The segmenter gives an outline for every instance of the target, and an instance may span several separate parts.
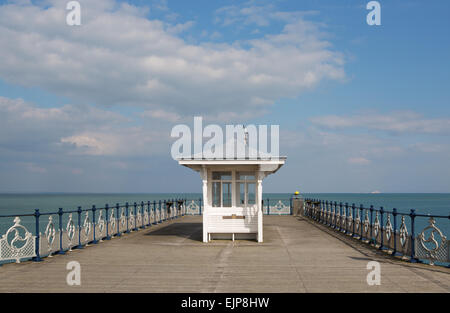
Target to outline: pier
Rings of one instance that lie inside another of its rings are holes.
[[[136,231],[132,231],[121,236],[95,244],[90,244],[82,249],[74,249],[68,253],[43,258],[41,262],[28,262],[4,264],[0,269],[0,292],[161,292],[165,293],[182,292],[265,292],[274,293],[331,292],[450,292],[450,268],[402,261],[306,216],[272,216],[264,216],[264,243],[259,243],[253,240],[214,240],[210,243],[202,243],[202,216],[186,215]],[[66,282],[67,271],[66,266],[69,261],[78,261],[81,266],[81,286],[68,286]],[[366,280],[369,271],[366,267],[369,261],[378,261],[381,266],[381,285],[369,286]]]

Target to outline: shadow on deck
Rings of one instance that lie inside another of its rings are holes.
[[[145,236],[172,236],[184,238],[189,240],[202,242],[202,223],[196,223],[188,222],[184,223],[180,222],[174,222],[166,226],[150,232],[146,233]]]

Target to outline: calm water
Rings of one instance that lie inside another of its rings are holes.
[[[40,209],[41,213],[48,212],[55,212],[60,208],[67,210],[73,210],[80,206],[83,208],[91,208],[93,204],[98,208],[104,207],[106,203],[112,206],[118,203],[123,204],[126,202],[132,203],[136,202],[178,198],[198,199],[202,196],[199,192],[195,194],[0,194],[0,215],[5,215],[28,214],[33,213],[35,209]],[[397,208],[399,212],[409,213],[409,209],[415,209],[417,214],[429,214],[450,216],[450,194],[340,194],[321,193],[319,194],[303,194],[304,197],[354,204],[358,206],[362,204],[367,207],[373,204],[376,209],[382,206],[387,210],[392,210],[392,208]],[[438,219],[438,226],[450,237],[450,219]],[[285,199],[287,203],[292,194],[264,194],[264,199]],[[4,234],[5,228],[12,225],[12,218],[0,218],[0,231]],[[425,227],[427,222],[427,218],[417,218],[417,224],[419,230]],[[32,218],[25,217],[21,219],[31,228],[33,224]]]

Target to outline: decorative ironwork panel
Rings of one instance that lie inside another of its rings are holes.
[[[188,205],[186,209],[186,214],[190,214],[192,215],[199,214],[200,210],[200,208],[198,204],[193,200],[188,204]]]
[[[53,222],[53,217],[49,215],[49,220],[44,233],[43,237],[41,233],[40,235],[41,242],[40,243],[40,251],[42,254],[47,253],[49,257],[51,257],[53,252],[55,252],[55,248],[56,234],[57,233],[56,228]],[[45,248],[42,243],[45,239]]]
[[[340,212],[338,209],[335,216],[335,224],[337,228],[340,227],[341,227],[341,219]]]
[[[127,219],[125,215],[124,208],[121,208],[121,211],[120,216],[118,220],[119,226],[119,232],[123,232],[126,231],[127,227]]]
[[[114,208],[111,212],[109,219],[109,226],[108,230],[110,235],[112,236],[117,234],[117,219],[115,217],[114,212]]]
[[[137,207],[136,222],[136,228],[144,226],[143,225],[143,220],[141,211],[141,207],[139,206]]]
[[[280,199],[275,205],[271,206],[270,207],[270,211],[271,215],[275,214],[282,215],[286,214],[290,214],[290,206],[285,205]]]
[[[106,237],[106,223],[104,219],[103,218],[103,212],[101,209],[99,212],[99,216],[96,224],[95,225],[95,236],[98,240],[102,241],[102,239]]]
[[[0,240],[0,260],[16,260],[16,263],[20,263],[20,259],[29,258],[36,256],[35,251],[36,240],[36,236],[33,236],[21,223],[20,217],[16,217],[14,220],[14,225],[7,230]]]
[[[85,216],[83,224],[80,230],[80,236],[81,244],[87,244],[91,241],[92,223],[90,222],[89,213],[87,210],[85,213]]]
[[[156,223],[156,215],[154,210],[152,208],[150,211],[150,219],[151,223]]]
[[[429,225],[417,236],[415,244],[416,257],[429,260],[431,265],[433,265],[435,261],[450,262],[449,249],[449,242],[440,229],[436,227],[434,218],[429,218]]]
[[[68,249],[71,251],[73,246],[75,246],[75,238],[78,238],[78,230],[73,220],[72,213],[69,214],[69,219],[67,223],[66,228],[63,232],[62,236],[63,238],[62,243],[63,249]]]
[[[143,221],[144,225],[148,225],[150,222],[149,215],[149,211],[148,213],[149,208],[147,205],[144,210],[143,219]]]
[[[384,246],[386,246],[390,248],[391,249],[393,249],[393,242],[395,239],[395,235],[393,227],[391,221],[391,215],[389,214],[387,214],[387,219],[386,224],[384,228],[384,239],[383,237],[384,242]]]
[[[352,232],[353,234],[353,216],[352,209],[349,209],[349,213],[347,217],[347,228],[348,232]]]
[[[360,229],[362,225],[361,220],[360,214],[359,210],[356,210],[356,219],[354,220],[355,226],[355,232],[356,234],[360,234]]]
[[[401,224],[399,229],[399,233],[398,237],[400,245],[400,248],[403,254],[406,254],[407,251],[409,246],[410,246],[410,237],[408,233],[405,221],[405,216],[401,216]]]
[[[131,230],[135,228],[136,226],[136,219],[132,211],[132,209],[129,214],[128,222],[129,224],[129,230]]]
[[[367,210],[366,211],[365,218],[363,224],[363,233],[365,238],[367,238],[369,237],[371,225],[370,226],[369,214]]]
[[[376,211],[375,220],[373,226],[373,233],[375,241],[375,245],[376,244],[380,241],[378,239],[380,232],[381,227],[379,219],[379,213],[380,212]]]

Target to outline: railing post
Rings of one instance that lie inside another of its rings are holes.
[[[166,202],[168,201],[164,200],[163,201],[163,209],[165,214],[164,215],[164,221],[167,221],[167,206]]]
[[[316,221],[320,222],[321,216],[320,217],[321,209],[321,201],[317,199],[316,200],[317,202],[315,203],[319,203],[316,206]]]
[[[413,263],[417,263],[418,261],[415,257],[415,219],[416,215],[415,213],[415,209],[411,209],[410,213],[411,223],[411,241],[410,239],[411,245],[411,251],[410,262]]]
[[[134,229],[132,230],[136,231],[138,230],[137,219],[137,204],[138,203],[134,202]]]
[[[140,205],[141,209],[140,207],[141,221],[141,228],[145,229],[146,227],[146,225],[144,223],[144,203],[142,200]]]
[[[63,209],[61,208],[59,208],[58,213],[59,219],[60,237],[60,251],[58,251],[58,254],[65,254],[65,251],[63,249],[63,228],[62,221]]]
[[[172,216],[173,214],[173,216],[175,220],[178,216],[178,203],[176,199],[171,200],[173,201],[173,208],[174,210]]]
[[[318,199],[316,199],[316,203],[318,203],[318,205],[316,205],[316,220],[320,222],[321,218],[321,201]]]
[[[270,200],[271,199],[267,198],[267,211],[268,213],[266,214],[270,215]]]
[[[158,223],[157,219],[156,218],[156,210],[157,212],[156,206],[156,202],[154,199],[153,203],[154,219],[154,224],[157,225]]]
[[[343,206],[342,202],[340,202],[339,207],[339,213],[340,211],[339,220],[339,231],[342,231],[342,215],[343,211],[342,213]]]
[[[349,206],[347,202],[346,201],[344,210],[345,214],[344,216],[345,226],[344,233],[347,234],[348,232],[348,212]]]
[[[332,227],[332,210],[333,206],[332,205],[332,201],[329,201],[327,205],[328,213],[328,223],[329,227]]]
[[[106,224],[106,238],[104,239],[109,240],[111,240],[111,236],[109,234],[109,205],[107,204],[105,204]]]
[[[127,201],[125,206],[126,210],[126,214],[127,228],[126,233],[130,233],[129,226],[129,205]]]
[[[394,245],[392,255],[394,256],[398,255],[397,250],[397,210],[395,207],[393,210],[392,216],[393,214],[393,219],[394,229],[393,234],[394,238]]]
[[[322,224],[326,224],[326,208],[325,201],[323,200],[321,200],[321,214]]]
[[[162,203],[160,199],[159,202],[159,213],[160,213],[159,215],[160,219],[159,223],[162,223]]]
[[[99,242],[96,239],[96,222],[95,217],[96,207],[94,204],[92,208],[93,218],[93,244],[97,244]]]
[[[82,211],[81,206],[79,206],[77,211],[78,219],[78,246],[75,248],[80,249],[84,248],[83,247],[81,243],[81,217]]]
[[[355,203],[352,203],[352,227],[353,225],[352,232],[352,237],[356,237],[355,230]]]
[[[332,227],[332,201],[327,201],[327,209],[328,223],[327,223],[329,227]]]
[[[174,218],[178,218],[179,216],[179,209],[180,211],[178,203],[179,199],[177,198],[176,197],[173,201],[174,213]]]
[[[40,237],[39,218],[41,214],[40,215],[39,209],[35,209],[35,215],[34,213],[35,218],[36,230],[35,252],[36,256],[34,258],[33,256],[33,261],[38,262],[42,261],[42,259],[40,257]]]
[[[380,207],[380,245],[379,250],[384,250],[383,246],[384,244],[384,234],[383,230],[384,224],[384,208],[382,207]]]
[[[199,201],[199,215],[202,215],[202,198],[200,198]]]
[[[176,219],[178,217],[178,213],[176,212],[178,212],[177,203],[175,199],[172,199],[172,203],[173,209],[174,210],[172,216]]]
[[[363,214],[364,211],[363,206],[364,205],[360,204],[360,227],[359,225],[360,229],[360,240],[362,241],[364,240],[363,236],[363,232],[364,224],[363,219],[365,219],[364,215]]]
[[[120,231],[120,227],[121,217],[119,212],[120,208],[120,207],[119,203],[116,203],[116,213],[118,214],[116,214],[117,232],[116,237],[120,237],[122,235]]]
[[[335,201],[333,204],[333,201],[330,201],[331,207],[331,217],[332,215],[331,222],[331,227],[334,229],[336,226],[336,212]]]
[[[288,215],[292,215],[292,206],[293,200],[291,199],[293,199],[291,195],[290,202],[290,214]]]
[[[313,219],[317,221],[317,199],[314,199],[313,208]]]
[[[374,242],[373,237],[373,211],[374,209],[372,204],[370,207],[370,243],[373,243]]]
[[[148,225],[146,226],[151,226],[151,202],[149,201],[147,201],[147,205],[148,221]]]

